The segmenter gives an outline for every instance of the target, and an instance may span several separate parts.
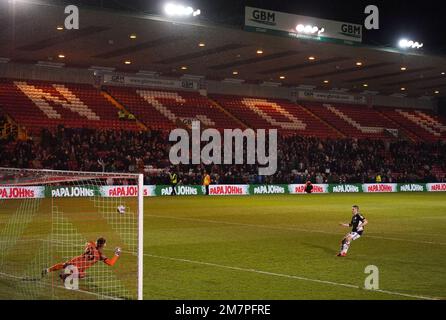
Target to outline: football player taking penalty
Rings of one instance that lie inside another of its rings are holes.
[[[107,265],[112,266],[116,263],[119,258],[121,251],[119,247],[115,248],[114,256],[110,259],[103,255],[103,250],[106,245],[106,239],[101,237],[97,239],[96,243],[92,241],[87,243],[85,246],[84,252],[80,255],[64,263],[59,263],[49,268],[42,270],[42,277],[51,272],[52,272],[64,269],[70,266],[76,267],[78,271],[78,275],[80,279],[84,278],[86,275],[86,270],[92,266],[97,262],[102,261]],[[69,273],[59,275],[61,278],[63,280],[71,274]]]
[[[351,241],[355,240],[361,237],[365,227],[368,223],[367,219],[359,213],[359,206],[353,204],[352,209],[352,218],[350,224],[344,223],[340,223],[341,226],[348,227],[352,227],[352,231],[347,234],[341,241],[341,247],[340,252],[336,255],[340,257],[345,257],[350,246]]]

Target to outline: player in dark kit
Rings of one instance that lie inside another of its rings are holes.
[[[355,240],[361,237],[365,227],[368,223],[367,219],[359,213],[359,206],[355,205],[352,208],[352,218],[350,224],[344,223],[340,223],[341,226],[352,227],[352,231],[345,236],[341,242],[341,247],[340,252],[336,255],[340,257],[345,257],[349,248],[351,241]]]

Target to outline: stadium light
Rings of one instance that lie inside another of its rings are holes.
[[[323,28],[319,28],[318,26],[308,25],[299,24],[296,26],[296,30],[298,33],[313,34],[320,34],[324,32],[326,30]]]
[[[398,44],[399,44],[399,47],[403,49],[419,49],[423,47],[424,45],[425,44],[421,43],[411,40],[403,39],[401,39]]]
[[[169,3],[165,5],[164,10],[167,15],[172,16],[197,16],[201,14],[201,10],[200,9],[196,9],[196,10],[189,6],[184,6],[180,4]]]

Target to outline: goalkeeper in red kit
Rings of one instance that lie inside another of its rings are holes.
[[[98,262],[101,261],[110,266],[112,266],[116,263],[119,258],[121,251],[120,247],[115,248],[114,256],[110,259],[103,255],[103,250],[106,245],[106,238],[98,238],[96,242],[88,242],[85,247],[83,254],[79,255],[64,263],[59,263],[49,268],[42,270],[42,277],[49,273],[67,268],[69,266],[76,267],[78,271],[78,275],[80,279],[85,278],[87,269],[89,268]],[[59,276],[64,280],[70,273],[62,274]]]

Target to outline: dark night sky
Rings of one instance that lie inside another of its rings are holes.
[[[363,24],[365,19],[364,8],[371,3],[379,7],[380,13],[380,30],[364,30],[363,42],[372,45],[394,46],[402,36],[418,41],[424,42],[426,52],[446,54],[446,0],[401,1],[393,0],[371,0],[367,1],[359,0],[310,0],[304,1],[262,0],[237,1],[233,0],[178,0],[172,1],[189,5],[195,8],[200,8],[202,12],[201,19],[208,19],[214,22],[242,26],[244,19],[244,9],[246,5],[261,8],[315,17]],[[124,10],[143,11],[148,13],[161,14],[163,5],[168,1],[156,0],[70,0],[71,4],[80,3],[92,5],[103,5]]]

